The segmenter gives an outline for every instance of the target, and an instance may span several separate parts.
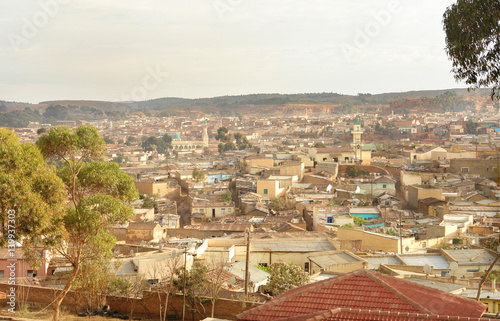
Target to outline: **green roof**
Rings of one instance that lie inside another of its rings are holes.
[[[354,124],[355,125],[361,125],[359,119],[360,118],[357,118]]]

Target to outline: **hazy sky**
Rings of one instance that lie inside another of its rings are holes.
[[[0,100],[36,102],[59,99],[124,100],[141,100],[170,96],[190,98],[255,93],[335,92],[345,94],[371,93],[463,87],[455,82],[450,70],[451,64],[446,57],[442,19],[445,8],[455,1],[448,0],[153,0],[0,0]]]

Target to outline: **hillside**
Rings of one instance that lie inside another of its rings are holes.
[[[438,112],[472,110],[479,111],[484,105],[492,103],[489,97],[490,91],[486,89],[471,91],[464,89],[415,91],[396,93],[345,95],[334,93],[274,94],[255,94],[191,99],[170,97],[138,102],[117,102],[78,100],[66,100],[46,101],[35,104],[0,101],[0,126],[17,127],[25,127],[31,121],[54,124],[61,120],[74,120],[123,119],[134,113],[161,116],[183,115],[199,117],[203,115],[231,116],[249,114],[265,115],[280,114],[298,115],[302,113],[317,114],[346,114],[372,112],[381,114],[396,113],[415,113]]]

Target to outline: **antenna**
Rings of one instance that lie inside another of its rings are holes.
[[[431,271],[431,266],[430,268],[429,264],[425,264],[423,268],[424,273],[427,275],[429,275]]]
[[[450,269],[452,273],[452,275],[454,275],[456,271],[457,269],[458,271],[458,267],[459,267],[457,262],[454,261],[450,263]]]

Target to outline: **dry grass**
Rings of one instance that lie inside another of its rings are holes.
[[[52,314],[53,310],[49,308],[42,311],[38,310],[18,311],[14,314],[8,311],[8,307],[0,306],[0,317],[11,317],[19,318],[19,321],[29,320],[30,321],[48,321],[52,320]],[[67,311],[61,311],[61,320],[66,321],[75,321],[77,320],[82,321],[86,320],[99,321],[104,321],[119,320],[109,317],[97,316],[79,317],[74,313]],[[142,321],[155,321],[158,319],[144,319],[143,317]]]

